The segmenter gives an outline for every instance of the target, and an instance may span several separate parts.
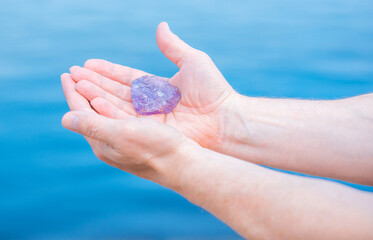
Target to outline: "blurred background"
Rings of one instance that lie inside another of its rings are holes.
[[[373,91],[373,0],[350,1],[344,0],[265,0],[199,1],[143,0],[131,1],[109,0],[102,1],[80,0],[1,1],[0,18],[0,239],[227,239],[240,239],[237,235],[224,224],[205,211],[193,205],[177,194],[158,185],[122,172],[99,161],[83,138],[62,128],[60,122],[62,115],[68,111],[60,85],[60,74],[67,71],[71,65],[82,65],[88,58],[101,58],[170,78],[178,69],[159,52],[155,41],[155,30],[159,22],[168,21],[171,29],[189,44],[208,53],[233,87],[240,93],[253,96],[329,99],[348,97]],[[372,187],[349,184],[353,187],[367,191],[373,191]]]

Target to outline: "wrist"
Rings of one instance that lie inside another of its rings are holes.
[[[214,150],[218,151],[218,152],[236,157],[241,158],[244,153],[248,149],[243,149],[249,146],[253,146],[255,138],[254,137],[252,123],[253,119],[253,113],[252,102],[257,100],[254,98],[247,97],[235,92],[229,104],[228,103],[221,113],[220,132],[220,140],[218,145]]]
[[[193,163],[191,162],[195,161],[197,154],[202,148],[195,142],[189,138],[185,138],[185,140],[170,154],[159,159],[155,159],[150,163],[152,168],[154,172],[152,179],[149,179],[163,186],[173,190],[180,193],[183,184],[182,183],[183,176]]]

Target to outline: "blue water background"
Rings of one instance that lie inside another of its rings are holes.
[[[239,238],[234,232],[207,212],[191,204],[177,194],[158,185],[115,169],[97,160],[83,138],[62,128],[59,120],[68,109],[61,90],[59,76],[73,65],[82,65],[88,58],[101,58],[144,70],[154,74],[171,77],[178,69],[159,52],[155,40],[155,28],[160,21],[168,21],[172,29],[191,45],[207,52],[236,90],[243,94],[257,96],[323,99],[332,99],[352,96],[373,91],[373,0],[325,0],[203,1],[140,0],[134,1],[107,0],[103,1],[42,0],[36,1],[17,0],[4,1],[0,2],[0,226],[0,239],[75,239],[106,238],[145,239],[186,239]],[[373,187],[353,185],[358,188],[373,192]]]

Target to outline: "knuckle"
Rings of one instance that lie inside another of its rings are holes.
[[[201,50],[193,49],[192,52],[192,54],[190,54],[190,59],[188,60],[195,61],[209,61],[212,59],[209,56],[209,55],[202,51]]]
[[[77,86],[87,86],[85,85],[89,84],[87,80],[82,80],[78,82],[77,81]]]
[[[196,51],[198,51],[197,55],[202,58],[208,60],[212,59],[210,57],[210,56],[206,53],[202,51],[198,50]]]
[[[122,125],[121,130],[122,132],[126,132],[127,134],[131,136],[136,134],[139,130],[139,128],[138,124],[136,124],[132,121],[130,120],[132,119],[128,119],[126,122],[126,124]],[[138,119],[138,122],[142,121],[140,119],[142,118]]]
[[[100,97],[94,97],[91,101],[90,99],[90,104],[96,106],[103,104],[102,102],[102,98]]]
[[[96,74],[90,73],[92,76],[92,78],[96,78],[96,79],[98,86],[103,87],[105,84],[105,79],[106,81],[105,77],[99,74]]]
[[[87,135],[93,138],[97,138],[98,134],[99,136],[100,131],[100,127],[96,124],[94,123],[92,123],[88,125],[87,130]]]
[[[117,100],[113,103],[120,109],[124,109],[125,105],[124,107],[124,101]]]
[[[76,86],[78,87],[76,88],[83,89],[91,89],[93,87],[91,82],[87,80],[81,80],[79,81],[78,81]]]
[[[121,86],[119,86],[116,90],[116,94],[119,98],[124,99],[125,97],[125,92],[123,87]]]

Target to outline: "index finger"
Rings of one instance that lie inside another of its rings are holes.
[[[111,79],[120,83],[130,86],[132,81],[142,76],[146,75],[150,75],[150,74],[140,70],[117,64],[104,60],[100,59],[90,59],[85,62],[84,67],[85,68],[89,69],[103,76]]]

